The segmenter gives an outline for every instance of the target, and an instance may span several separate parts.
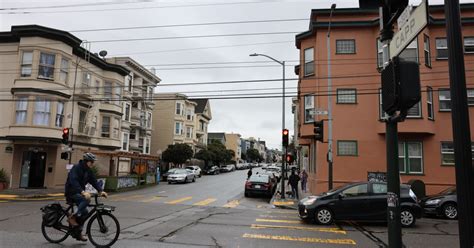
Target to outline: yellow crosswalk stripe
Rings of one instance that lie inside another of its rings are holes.
[[[234,208],[238,206],[239,205],[239,201],[238,200],[235,200],[231,201],[224,205],[223,207],[228,208]]]
[[[0,200],[0,203],[5,203],[9,201],[4,201]]]
[[[153,196],[155,197],[152,197],[148,199],[147,199],[140,201],[146,203],[158,200],[164,197]]]
[[[305,242],[312,243],[332,244],[349,245],[356,245],[355,241],[351,239],[324,239],[320,238],[302,237],[283,236],[273,235],[251,234],[246,233],[241,237],[245,238],[260,239],[270,240],[291,241]]]
[[[217,200],[218,199],[213,198],[209,198],[207,199],[206,199],[202,201],[198,202],[192,205],[197,206],[205,206]]]
[[[17,195],[15,195],[1,194],[0,193],[0,198],[3,199],[12,199],[20,197]]]
[[[181,198],[173,201],[165,202],[167,204],[177,204],[182,202],[187,201],[192,199],[192,197],[183,197],[185,198]]]
[[[294,226],[284,226],[266,225],[256,224],[252,224],[251,227],[253,229],[272,229],[270,228],[279,229],[283,229],[298,230],[313,231],[324,232],[328,232],[342,234],[346,234],[346,231],[338,228],[318,228],[314,227]]]
[[[296,224],[300,224],[301,222],[302,221],[292,220],[286,220],[270,219],[256,219],[256,222],[264,222],[277,223],[281,223]]]
[[[138,198],[143,197],[143,195],[133,195],[129,196],[125,196],[120,198],[116,198],[112,200],[114,201],[125,201]]]

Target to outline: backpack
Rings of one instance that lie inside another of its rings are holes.
[[[61,205],[58,203],[54,203],[45,206],[40,209],[43,213],[42,217],[44,225],[48,227],[52,227],[53,226],[58,222],[60,217],[61,217],[63,211]]]

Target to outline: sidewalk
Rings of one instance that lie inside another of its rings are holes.
[[[32,199],[45,198],[56,197],[60,197],[64,196],[64,189],[25,189],[22,188],[18,189],[8,189],[0,191],[0,200],[11,200]]]
[[[297,199],[292,198],[291,193],[291,186],[288,185],[288,180],[284,181],[285,185],[285,189],[286,193],[285,195],[285,199],[282,199],[280,194],[281,190],[281,181],[279,182],[276,189],[275,193],[270,202],[273,206],[280,208],[287,209],[292,209],[297,210],[298,208],[298,204],[299,200]],[[299,183],[298,188],[299,199],[303,199],[311,194],[308,192],[302,192],[301,189],[301,183],[300,185]],[[280,180],[285,180],[282,177],[282,179]]]

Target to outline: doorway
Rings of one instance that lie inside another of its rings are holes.
[[[46,159],[47,155],[46,152],[32,151],[23,151],[23,158],[21,172],[20,188],[43,188],[44,186],[45,171],[46,165]]]

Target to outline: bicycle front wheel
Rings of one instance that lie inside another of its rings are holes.
[[[69,227],[67,222],[67,218],[64,214],[58,221],[56,224],[50,227],[46,226],[45,223],[42,222],[41,226],[41,230],[43,235],[48,242],[53,243],[59,243],[65,240],[69,235]]]
[[[96,213],[91,219],[88,223],[87,227],[87,231],[88,237],[92,244],[97,247],[109,247],[113,245],[117,240],[119,236],[120,232],[120,226],[118,221],[115,216],[110,213]]]

